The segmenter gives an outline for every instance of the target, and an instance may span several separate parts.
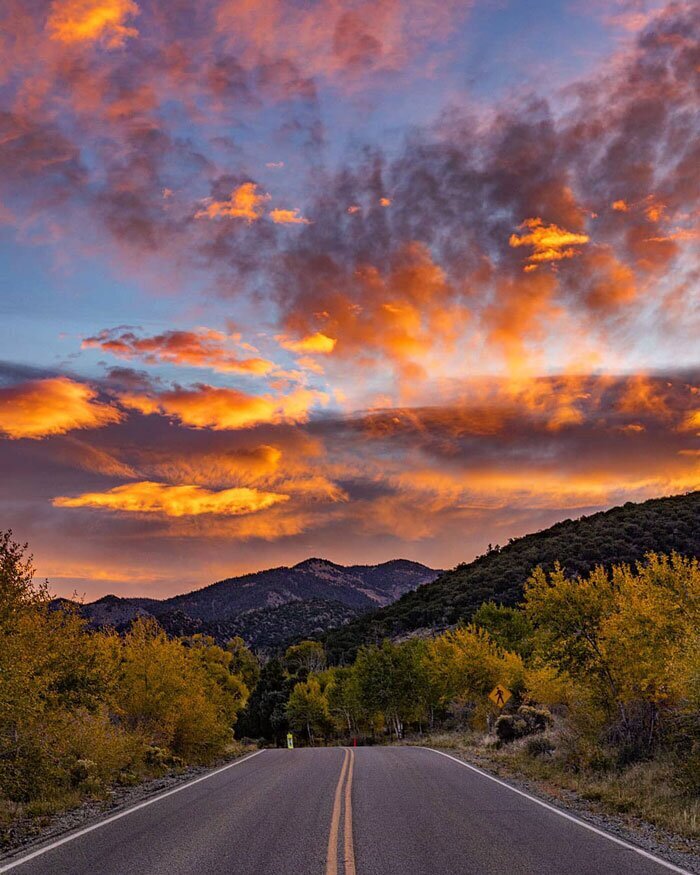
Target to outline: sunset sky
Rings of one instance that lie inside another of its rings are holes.
[[[170,595],[239,573],[320,556],[342,563],[372,563],[402,556],[444,568],[471,559],[491,544],[608,506],[700,488],[700,4],[610,0],[121,0],[4,0],[0,14],[0,525],[31,545],[38,571],[59,595]]]

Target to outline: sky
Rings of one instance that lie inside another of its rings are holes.
[[[443,569],[471,559],[493,544],[616,504],[698,489],[700,473],[700,4],[635,0],[200,0],[5,0],[0,11],[0,525],[30,544],[38,573],[59,596],[167,596],[234,575],[320,556],[347,565],[404,557]]]

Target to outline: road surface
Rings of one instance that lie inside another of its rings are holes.
[[[408,875],[662,875],[683,870],[637,851],[437,751],[410,747],[373,747],[352,749],[334,748],[286,750],[265,750],[38,848],[29,854],[0,863],[0,872],[11,871],[20,875]]]

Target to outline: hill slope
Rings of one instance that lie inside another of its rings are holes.
[[[166,630],[173,634],[207,633],[222,641],[239,634],[252,646],[267,649],[283,645],[285,641],[321,632],[340,625],[365,612],[387,605],[405,593],[436,578],[441,572],[407,560],[394,560],[375,566],[343,566],[315,557],[291,567],[280,567],[221,581],[195,591],[163,600],[119,598],[111,594],[79,608],[94,627],[110,626],[123,630],[139,616],[155,616]]]
[[[533,568],[540,564],[548,570],[558,560],[568,574],[587,574],[594,566],[636,562],[648,552],[677,552],[691,556],[700,556],[700,491],[684,495],[652,500],[639,504],[631,503],[576,520],[565,520],[548,529],[513,540],[505,547],[495,549],[469,563],[443,573],[434,582],[404,596],[388,607],[360,618],[329,634],[326,643],[330,658],[337,663],[352,659],[359,645],[424,629],[439,630],[470,617],[482,602],[490,600],[512,605],[520,600],[524,584]]]

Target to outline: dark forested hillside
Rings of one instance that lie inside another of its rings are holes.
[[[440,576],[433,582],[405,595],[390,606],[359,618],[329,634],[325,640],[329,656],[335,663],[351,660],[361,644],[409,633],[425,628],[440,630],[470,617],[484,601],[492,600],[512,606],[520,601],[524,584],[533,568],[540,565],[549,570],[558,560],[569,575],[584,575],[599,564],[606,565],[636,562],[649,552],[678,552],[687,556],[700,556],[700,491],[683,495],[650,500],[640,504],[631,503],[575,520],[565,520],[543,531],[512,540],[507,546],[495,548],[468,564],[462,564]]]
[[[329,630],[340,626],[361,615],[360,611],[336,601],[317,599],[293,601],[278,605],[244,612],[214,620],[205,621],[188,615],[179,610],[157,614],[158,622],[169,635],[177,637],[201,634],[210,636],[219,642],[225,642],[238,635],[259,652],[272,653],[282,650],[296,640],[320,635]]]
[[[111,626],[121,631],[128,629],[137,617],[154,616],[170,635],[208,634],[222,643],[239,634],[250,646],[269,651],[295,639],[321,633],[375,608],[387,605],[406,592],[435,579],[441,572],[415,562],[399,559],[376,565],[342,566],[323,559],[311,558],[291,567],[280,567],[224,580],[195,591],[163,600],[120,598],[110,595],[78,608],[94,628]],[[64,601],[56,600],[55,607]]]

